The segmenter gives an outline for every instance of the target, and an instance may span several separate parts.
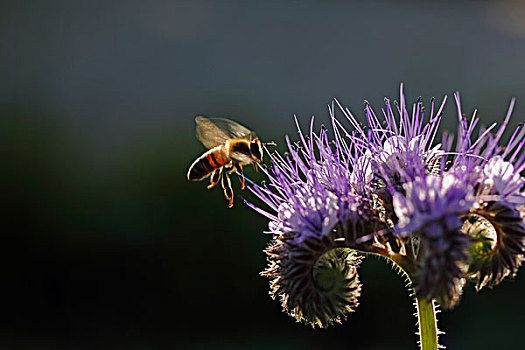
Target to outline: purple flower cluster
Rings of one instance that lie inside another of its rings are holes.
[[[514,104],[513,100],[503,123],[498,127],[496,123],[485,129],[478,126],[476,111],[470,119],[462,115],[459,94],[455,94],[459,121],[456,141],[449,133],[438,138],[438,131],[446,100],[437,105],[433,98],[427,110],[419,98],[409,112],[401,84],[400,103],[387,100],[379,115],[365,102],[366,127],[360,124],[350,111],[336,101],[329,107],[331,118],[330,131],[323,127],[315,134],[313,117],[307,134],[299,128],[299,139],[296,143],[285,137],[289,153],[282,155],[277,152],[270,155],[271,167],[264,170],[268,180],[267,184],[249,186],[250,190],[262,201],[262,205],[247,204],[270,219],[269,227],[274,239],[268,249],[269,267],[262,273],[271,279],[271,297],[279,298],[285,310],[299,321],[321,326],[341,321],[356,307],[360,289],[357,273],[361,253],[379,254],[392,260],[406,273],[417,296],[429,300],[433,299],[448,309],[458,303],[463,287],[468,280],[474,281],[478,290],[486,285],[494,286],[506,277],[515,275],[525,253],[524,193],[525,178],[521,175],[525,169],[525,127],[521,124],[511,134],[505,145],[501,144]],[[342,121],[336,117],[336,108],[343,113]]]

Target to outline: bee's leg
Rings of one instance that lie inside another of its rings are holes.
[[[210,189],[214,187],[220,181],[222,172],[222,167],[215,170],[214,171],[211,176],[210,181],[210,185],[207,186],[208,189]]]
[[[222,176],[222,186],[224,190],[224,194],[225,196],[229,201],[228,207],[231,208],[233,205],[233,191],[230,180],[229,175],[227,171],[225,171]]]
[[[256,162],[253,162],[253,165],[256,172],[258,171],[257,164]]]
[[[239,173],[239,177],[241,184],[241,190],[244,190],[245,186],[245,178],[244,178],[242,165],[238,163],[234,163],[235,168]]]

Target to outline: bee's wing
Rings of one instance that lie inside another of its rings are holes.
[[[250,138],[255,137],[254,132],[239,124],[231,120],[223,118],[207,118],[202,116],[198,116],[195,118],[196,124],[196,135],[198,140],[202,142],[204,146],[211,149],[219,145],[224,144],[229,140],[237,138]]]

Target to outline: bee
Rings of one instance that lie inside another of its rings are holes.
[[[188,180],[199,181],[211,176],[210,183],[207,187],[209,189],[213,188],[220,180],[226,198],[229,202],[228,206],[230,209],[233,205],[233,191],[229,175],[234,171],[238,171],[241,184],[241,189],[245,189],[245,181],[243,173],[243,165],[253,164],[257,172],[257,164],[262,161],[263,152],[262,143],[256,136],[254,132],[239,124],[231,120],[223,118],[208,118],[201,116],[195,117],[196,127],[196,135],[198,140],[209,150],[196,159],[190,167],[187,174]]]

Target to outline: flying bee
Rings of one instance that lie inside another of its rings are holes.
[[[256,137],[254,132],[239,124],[231,120],[223,118],[208,118],[201,116],[195,117],[196,127],[196,135],[198,139],[209,150],[196,159],[190,167],[187,176],[188,180],[199,181],[211,175],[211,180],[207,188],[211,190],[220,180],[222,185],[226,199],[229,201],[228,208],[233,207],[233,191],[229,175],[235,170],[239,173],[239,177],[241,182],[241,189],[245,189],[245,181],[243,173],[243,165],[253,164],[257,172],[257,163],[261,163],[263,154],[261,141]]]

